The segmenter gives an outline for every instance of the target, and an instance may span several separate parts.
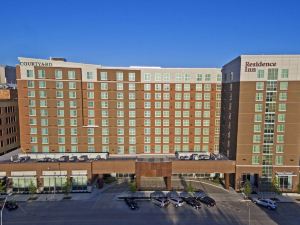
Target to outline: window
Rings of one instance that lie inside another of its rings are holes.
[[[55,79],[62,79],[62,70],[55,70]]]
[[[108,72],[100,72],[100,79],[104,81],[104,80],[108,80],[107,73]]]
[[[151,89],[151,84],[144,84],[144,90],[146,91],[150,91]]]
[[[286,111],[286,104],[284,103],[280,103],[279,106],[278,110],[281,111]]]
[[[76,75],[75,71],[69,70],[68,73],[68,79],[73,80],[75,80],[76,79]]]
[[[182,91],[182,84],[175,84],[175,91]]]
[[[202,91],[202,84],[196,84],[196,91]]]
[[[70,91],[69,94],[69,98],[76,98],[76,92],[74,91]]]
[[[35,91],[28,91],[28,97],[35,97]]]
[[[260,132],[261,132],[261,125],[259,124],[254,124],[254,131],[255,133]]]
[[[263,101],[263,93],[256,93],[256,101]]]
[[[95,78],[94,77],[93,72],[87,72],[87,80],[91,80]]]
[[[146,73],[144,74],[143,74],[145,82],[146,81],[150,81],[151,79],[151,74],[147,73]]]
[[[277,145],[276,148],[276,153],[283,153],[284,152],[284,148],[283,145]]]
[[[46,88],[46,82],[44,81],[39,81],[39,88]]]
[[[277,135],[277,143],[284,143],[284,135]]]
[[[288,78],[289,73],[288,69],[282,69],[281,72],[281,78],[286,79]]]
[[[27,79],[28,78],[34,78],[34,75],[33,70],[26,70]]]
[[[253,135],[253,143],[260,143],[261,141],[261,136],[259,135]]]
[[[135,81],[135,73],[131,72],[128,74],[128,80],[131,81]]]
[[[260,79],[264,78],[264,70],[258,70],[257,73],[257,78]]]
[[[264,90],[264,82],[256,82],[256,90]]]
[[[196,80],[197,82],[201,82],[202,80],[202,74],[197,74],[196,76]]]
[[[275,159],[275,164],[278,165],[283,165],[283,156],[276,156]]]
[[[285,114],[278,114],[278,122],[285,122]]]
[[[262,112],[263,108],[263,105],[261,104],[255,104],[255,112]]]
[[[258,145],[253,145],[252,149],[252,153],[260,153],[260,146]]]
[[[288,90],[288,82],[280,82],[280,90]]]
[[[259,156],[257,155],[253,155],[252,158],[252,164],[254,165],[259,164]]]
[[[211,82],[211,75],[209,74],[205,74],[205,81],[209,82],[210,80]]]
[[[277,132],[284,132],[285,128],[285,125],[283,124],[278,124],[277,127]]]
[[[116,75],[116,80],[118,81],[122,81],[123,79],[123,72],[117,72]]]
[[[101,83],[100,85],[100,89],[103,90],[108,90],[108,84],[106,83]],[[122,85],[122,89],[119,89],[118,84],[117,85],[117,90],[123,90],[123,83]]]
[[[61,81],[57,82],[56,83],[56,89],[63,89],[63,82],[59,82]]]
[[[38,70],[38,78],[41,79],[45,78],[45,70]]]
[[[39,91],[39,94],[40,98],[46,98],[47,96],[47,92],[45,91]]]
[[[287,93],[283,92],[285,93],[279,93],[279,100],[282,101],[286,101],[287,99]]]
[[[69,82],[69,89],[76,89],[76,82]]]
[[[204,84],[204,91],[211,91],[211,84]]]
[[[27,87],[30,88],[34,88],[34,81],[27,81]]]
[[[254,122],[262,122],[262,114],[255,114],[254,118]]]

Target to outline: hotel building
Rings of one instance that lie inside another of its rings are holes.
[[[0,175],[17,179],[27,176],[41,187],[48,189],[51,182],[46,176],[60,176],[63,180],[80,176],[89,183],[103,174],[135,174],[138,187],[144,177],[164,177],[167,189],[172,189],[171,178],[179,174],[198,176],[220,173],[224,174],[225,188],[229,188],[229,181],[238,191],[247,178],[254,187],[264,190],[268,188],[274,177],[278,178],[279,186],[283,191],[295,191],[299,182],[300,136],[300,120],[297,116],[300,111],[300,55],[243,55],[226,64],[223,68],[172,68],[150,67],[115,67],[67,62],[63,59],[55,58],[49,60],[25,58],[19,58],[20,64],[17,68],[18,97],[20,120],[21,150],[32,157],[38,155],[47,156],[51,154],[62,155],[109,153],[109,160],[78,162],[35,162],[18,163],[2,162]],[[179,160],[174,158],[174,152],[208,152],[215,156],[221,153],[224,157],[217,160]],[[159,158],[164,160],[149,160]]]

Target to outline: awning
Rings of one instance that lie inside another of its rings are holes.
[[[276,175],[279,176],[298,176],[292,172],[276,172]]]

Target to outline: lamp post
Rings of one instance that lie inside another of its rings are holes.
[[[4,208],[8,197],[12,195],[12,193],[9,193],[6,197],[3,205],[1,209],[1,225],[3,224],[3,210]]]

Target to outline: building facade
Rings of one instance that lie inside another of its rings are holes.
[[[220,151],[227,155],[231,159],[236,160],[236,169],[235,182],[238,187],[247,179],[251,181],[252,185],[260,187],[260,190],[269,190],[276,177],[281,190],[286,191],[295,190],[299,180],[300,140],[300,120],[299,116],[300,110],[300,55],[242,55],[225,65],[222,70],[223,78],[221,125]]]
[[[20,58],[20,65],[17,69],[20,113],[21,144],[22,150],[26,152],[58,152],[62,153],[83,152],[107,152],[120,155],[143,154],[173,154],[177,151],[200,151],[219,152],[219,137],[221,94],[221,69],[180,69],[151,67],[140,67],[116,68],[51,60],[43,60]]]

